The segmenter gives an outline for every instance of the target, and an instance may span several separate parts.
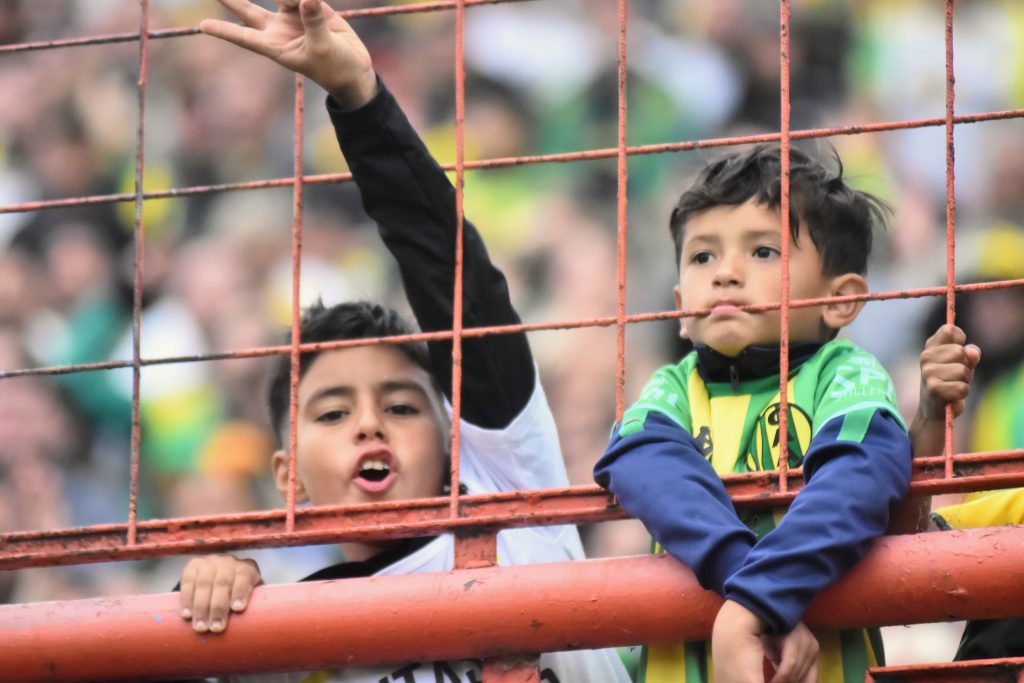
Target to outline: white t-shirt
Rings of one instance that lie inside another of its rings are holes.
[[[460,421],[460,480],[472,494],[568,486],[568,480],[554,421],[540,382],[536,377],[534,392],[525,408],[506,428],[498,430],[485,429]],[[482,663],[479,659],[351,668],[315,672],[229,676],[217,680],[229,683],[481,683]],[[577,560],[584,557],[581,541],[575,525],[502,530],[497,537],[497,553],[500,566]],[[539,665],[542,683],[628,683],[630,679],[614,649],[546,653],[541,655]],[[454,537],[444,534],[378,572],[376,576],[449,571],[454,564]]]

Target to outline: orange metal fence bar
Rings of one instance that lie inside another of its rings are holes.
[[[916,683],[920,682],[937,683],[1024,683],[1024,657],[994,660],[980,660],[965,662],[877,668],[870,670],[866,677],[866,683]]]
[[[628,192],[628,96],[628,4],[626,0],[619,0],[617,4],[618,14],[617,87],[617,172],[616,288],[616,354],[615,377],[615,421],[621,420],[625,409],[625,382],[626,378],[625,343],[627,308],[626,304],[627,276]]]
[[[946,207],[946,324],[953,324],[955,320],[955,173],[954,103],[955,99],[955,87],[953,45],[953,22],[954,4],[953,0],[946,0],[945,13],[945,113]],[[944,439],[943,454],[946,459],[945,471],[947,477],[951,477],[953,472],[952,455],[953,451],[954,425],[953,405],[949,403],[944,408]]]
[[[921,119],[798,130],[791,133],[791,140],[802,140],[943,126],[947,122],[943,116]],[[465,170],[487,169],[547,163],[566,163],[604,159],[617,157],[618,147],[574,152],[497,158],[465,162]],[[632,146],[627,147],[627,155],[656,154],[780,141],[780,133],[762,134],[702,139],[702,140]],[[144,192],[144,199],[173,198],[220,192],[279,188],[292,185],[295,181],[294,177],[186,187]],[[134,201],[135,193],[117,193],[9,204],[0,206],[0,214],[28,212],[51,208]],[[1009,110],[954,116],[955,125],[1024,118],[1024,109]],[[307,185],[326,184],[351,181],[351,175],[347,173],[304,175],[303,180]],[[443,164],[445,170],[454,170],[454,164]]]
[[[462,347],[464,306],[463,293],[463,262],[464,220],[463,210],[465,182],[465,80],[464,55],[465,0],[456,0],[454,8],[455,30],[454,34],[455,48],[455,138],[456,154],[454,171],[455,179],[455,200],[456,222],[452,319],[451,457],[450,486],[450,516],[460,517],[459,503],[460,490],[460,448],[461,440],[460,419],[462,412]],[[456,539],[456,554],[460,544]]]
[[[131,410],[129,502],[126,542],[130,547],[136,542],[140,462],[141,428],[140,400],[141,364],[141,322],[143,302],[143,280],[145,232],[144,227],[144,179],[145,101],[148,71],[148,37],[149,7],[148,0],[141,0],[139,22],[140,29],[139,52],[139,71],[137,83],[137,109],[138,117],[136,137],[136,149],[133,234],[134,244],[132,314],[132,387]]]
[[[303,180],[304,78],[297,73],[294,77],[294,112],[293,167],[295,174],[293,193],[292,255],[290,358],[288,449],[289,457],[286,502],[286,531],[294,531],[296,502],[298,387],[300,377],[301,349],[300,322],[301,318],[300,301],[303,212]]]
[[[463,329],[463,338],[480,337],[496,334],[573,329],[588,327],[607,327],[617,324],[618,317],[606,316],[584,320],[529,323],[517,325],[491,326]],[[855,295],[795,300],[789,303],[790,309],[817,306],[828,303],[852,301],[880,301],[919,298],[946,295],[946,286],[914,289],[896,290]],[[405,335],[301,344],[302,351],[321,351],[362,346],[403,344],[412,342],[445,340],[454,337],[451,330]],[[249,349],[138,360],[141,366],[289,354],[291,346],[268,346]],[[132,367],[132,361],[106,361],[94,363],[21,369],[0,371],[0,380],[20,376],[61,374]],[[627,315],[624,322],[631,324],[683,318],[707,314],[709,309],[689,309]],[[954,291],[964,293],[1024,287],[1024,279],[957,284]],[[742,311],[760,312],[780,309],[780,303],[739,306]]]
[[[706,638],[721,598],[700,588],[689,570],[666,555],[546,564],[262,587],[257,590],[246,613],[235,616],[225,635],[198,637],[177,614],[177,596],[169,594],[0,607],[0,668],[9,682],[44,678],[51,681],[137,679],[158,672],[172,677],[228,671],[308,670],[333,666],[498,656],[514,653]],[[863,562],[815,600],[804,621],[810,625],[825,628],[928,622],[962,618],[1010,616],[1024,606],[1024,582],[1017,580],[1024,567],[1024,528],[1008,528],[894,537],[879,540]]]
[[[260,547],[273,547],[415,537],[448,532],[470,533],[516,527],[606,521],[626,518],[608,492],[593,485],[567,488],[460,497],[461,517],[449,516],[449,498],[296,509],[294,531],[286,531],[286,509],[228,515],[137,522],[138,539],[134,545],[124,546],[125,524],[114,524],[50,531],[17,532],[0,537],[0,570],[132,559]],[[1024,485],[1024,449],[954,455],[954,478],[945,477],[943,456],[915,460],[910,496],[922,496]],[[797,468],[788,472],[785,492],[778,472],[762,472],[730,476],[723,479],[737,509],[788,505],[802,487],[802,469]]]
[[[779,53],[780,57],[780,224],[780,287],[779,404],[778,413],[779,417],[778,434],[783,435],[789,434],[788,421],[789,415],[788,400],[789,364],[790,262],[790,148],[791,144],[790,55],[790,6],[788,0],[781,0],[780,5]],[[785,492],[788,484],[788,438],[782,437],[779,441],[778,469],[780,473],[780,490]]]
[[[196,551],[402,537],[455,531],[457,568],[476,568],[453,573],[347,581],[332,588],[298,586],[263,589],[249,616],[234,621],[230,636],[199,640],[174,614],[173,599],[167,596],[0,608],[0,632],[9,631],[0,648],[0,666],[11,656],[10,675],[66,680],[141,676],[155,669],[189,675],[213,670],[227,658],[255,670],[459,657],[485,657],[586,645],[622,644],[707,635],[718,598],[698,589],[688,571],[667,558],[638,558],[535,567],[493,569],[495,533],[505,527],[616,519],[624,516],[606,493],[595,487],[461,497],[457,486],[462,338],[489,334],[616,325],[616,417],[624,408],[626,324],[704,314],[706,310],[629,315],[625,312],[628,156],[774,141],[782,147],[782,291],[778,304],[742,307],[752,311],[780,310],[782,378],[788,368],[788,321],[790,309],[843,299],[870,300],[945,295],[948,323],[955,321],[954,292],[1023,286],[1024,281],[955,285],[954,129],[957,124],[1024,117],[1024,110],[955,116],[953,65],[953,0],[946,0],[946,110],[943,118],[790,131],[790,2],[780,1],[780,133],[630,147],[626,139],[627,33],[628,3],[619,0],[618,141],[614,149],[466,162],[463,147],[465,97],[463,51],[466,7],[510,0],[456,0],[341,12],[346,17],[455,10],[456,159],[454,164],[458,226],[455,250],[454,320],[451,332],[302,346],[298,331],[303,184],[347,182],[349,174],[303,175],[303,78],[295,78],[295,177],[143,192],[147,41],[195,34],[195,28],[149,32],[149,1],[140,0],[139,32],[0,46],[0,54],[138,40],[139,44],[138,121],[135,193],[48,200],[0,206],[0,215],[65,206],[135,201],[135,254],[131,360],[0,372],[0,378],[131,367],[133,378],[129,508],[127,524],[0,536],[0,569],[147,557]],[[289,491],[285,510],[217,517],[139,522],[137,518],[140,457],[140,368],[155,364],[290,353],[292,367],[289,450],[294,455],[299,354],[302,350],[399,343],[411,340],[452,340],[452,493],[447,499],[300,510],[295,507],[295,457],[290,459]],[[789,148],[792,140],[945,125],[947,265],[945,287],[806,301],[789,301]],[[618,161],[618,273],[615,317],[463,330],[462,315],[462,226],[463,176],[467,169],[612,158]],[[293,332],[290,346],[173,358],[141,358],[143,204],[148,199],[293,186]],[[1008,615],[1024,602],[1022,590],[1005,579],[1020,572],[1024,531],[1008,529],[887,539],[838,586],[819,597],[807,621],[835,627]],[[947,407],[943,456],[917,461],[912,493],[920,495],[1024,484],[1024,450],[954,455],[951,410]],[[726,484],[738,507],[787,504],[801,487],[800,470],[789,471],[783,438],[778,472],[729,477]],[[309,628],[310,610],[345,640],[312,652],[303,637],[302,661],[287,640]],[[536,680],[536,668],[528,660],[485,664],[485,680]],[[1001,680],[994,675],[1020,675],[1020,665],[1010,663],[999,669],[951,667],[948,680]],[[409,610],[431,613],[432,632],[409,632]],[[875,670],[876,680],[920,680],[912,670]],[[105,616],[96,641],[83,637],[83,623],[94,623],[97,610]],[[180,646],[203,652],[182,669]],[[786,390],[782,380],[780,432],[786,432]],[[129,659],[116,644],[120,636],[133,639]],[[627,570],[638,578],[628,587],[615,579]],[[61,653],[39,643],[71,642]],[[376,630],[361,629],[372,610]],[[134,628],[147,632],[141,648]],[[258,663],[242,655],[259,651]],[[652,607],[636,611],[637,600]]]

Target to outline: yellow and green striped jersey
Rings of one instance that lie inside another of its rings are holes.
[[[619,431],[620,436],[642,429],[651,411],[667,416],[693,436],[700,451],[720,475],[778,469],[780,448],[780,382],[777,374],[741,382],[705,382],[698,370],[697,353],[691,353],[679,363],[657,370],[636,403],[625,412]],[[874,357],[846,341],[831,341],[790,373],[786,389],[788,402],[787,457],[789,467],[799,467],[815,434],[829,421],[842,416],[841,439],[861,442],[876,411],[885,411],[905,427],[895,404],[894,389],[889,375]],[[831,683],[861,683],[866,669],[883,661],[880,637],[876,629],[839,631],[814,631],[820,645],[819,680]],[[714,678],[710,649],[704,642],[645,647],[641,655],[638,683],[712,683]],[[742,514],[741,519],[760,538],[772,530],[785,511],[764,510]],[[654,552],[664,551],[655,543]]]

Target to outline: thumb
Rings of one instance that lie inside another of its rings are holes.
[[[301,19],[306,33],[307,38],[316,43],[321,43],[329,39],[329,35],[324,14],[321,0],[301,0],[299,7]]]
[[[972,369],[980,362],[981,356],[981,350],[977,345],[969,344],[964,347],[968,363]]]

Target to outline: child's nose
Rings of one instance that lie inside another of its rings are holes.
[[[386,440],[386,433],[384,428],[384,424],[379,411],[373,408],[366,408],[359,412],[355,436],[357,442],[363,442],[369,440]]]
[[[714,284],[718,286],[734,286],[742,284],[743,278],[742,260],[738,257],[734,255],[725,255],[718,259],[714,277]]]

